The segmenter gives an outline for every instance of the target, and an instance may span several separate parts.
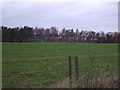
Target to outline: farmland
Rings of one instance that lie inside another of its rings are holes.
[[[41,88],[42,87],[48,87],[53,84],[62,81],[64,81],[64,79],[68,78],[68,56],[71,56],[73,61],[72,63],[73,65],[73,70],[74,68],[74,57],[78,55],[79,65],[79,72],[80,77],[84,76],[85,77],[87,76],[86,71],[86,69],[91,67],[92,64],[94,69],[93,77],[103,77],[107,75],[116,75],[117,77],[118,67],[118,45],[116,44],[107,44],[81,43],[3,43],[2,46],[2,68],[3,80],[2,85],[3,83],[3,88],[13,88],[30,87],[32,88],[37,87]],[[105,73],[106,68],[109,64],[109,70]]]

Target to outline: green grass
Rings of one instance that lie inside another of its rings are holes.
[[[116,44],[103,44],[83,43],[3,43],[2,45],[2,49],[3,75],[3,88],[24,87],[30,87],[32,88],[37,87],[41,88],[42,87],[47,87],[50,85],[63,80],[68,77],[68,56],[72,56],[73,72],[74,74],[74,57],[78,55],[79,63],[79,68],[80,77],[87,77],[87,75],[86,70],[91,68],[94,71],[93,74],[94,77],[103,77],[110,74],[111,75],[117,75],[118,67],[118,45]],[[107,67],[108,64],[109,66],[109,70],[105,71]],[[49,71],[55,71],[53,72],[47,72]]]

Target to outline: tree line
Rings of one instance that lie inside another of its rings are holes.
[[[120,39],[119,41],[120,36],[120,32],[108,32],[106,33],[102,31],[98,32],[92,31],[93,30],[89,31],[81,30],[81,31],[77,29],[75,30],[71,29],[67,29],[63,28],[62,30],[58,30],[55,26],[53,26],[49,28],[37,28],[37,27],[35,28],[26,26],[22,27],[16,27],[14,28],[2,26],[2,42],[72,42],[89,43],[120,43]]]

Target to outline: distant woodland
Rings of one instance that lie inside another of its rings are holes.
[[[17,27],[13,28],[2,26],[2,42],[72,42],[89,43],[120,43],[120,32],[102,32],[104,31],[96,32],[91,30],[91,31],[80,30],[76,29],[76,30],[71,29],[67,29],[63,28],[62,30],[58,30],[57,28],[53,26],[49,28],[37,28],[37,27],[35,28],[26,26],[22,27]]]

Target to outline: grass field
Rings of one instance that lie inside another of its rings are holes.
[[[86,72],[87,68],[91,68],[92,66],[93,71],[94,71],[92,75],[94,78],[97,77],[103,77],[107,75],[117,75],[118,69],[118,45],[116,44],[103,44],[83,43],[3,43],[2,46],[2,60],[3,80],[2,85],[3,83],[3,88],[14,88],[25,87],[33,87],[31,88],[37,87],[41,88],[42,87],[47,87],[55,83],[62,81],[66,78],[68,77],[68,56],[71,56],[73,61],[75,56],[78,56],[79,62],[79,69],[80,77],[87,77],[87,73]],[[74,61],[72,62],[73,66],[73,74],[74,72]],[[109,69],[107,72],[106,69],[109,64]]]

